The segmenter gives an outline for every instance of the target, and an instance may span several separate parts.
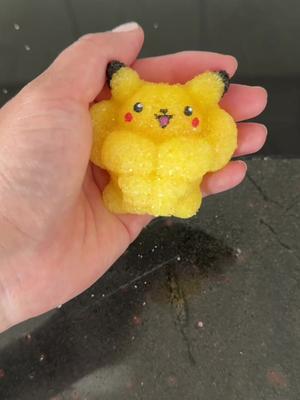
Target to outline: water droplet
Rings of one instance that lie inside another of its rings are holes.
[[[170,219],[166,219],[165,224],[165,225],[169,227],[173,225],[173,221],[169,218]]]
[[[135,336],[132,336],[131,339],[133,342],[135,340]]]
[[[235,254],[237,257],[241,255],[242,251],[240,248],[236,248],[235,253]]]
[[[197,323],[197,327],[199,328],[203,328],[204,327],[204,323],[202,321],[198,321]]]
[[[142,304],[142,306],[146,306],[147,303],[144,301]]]
[[[8,90],[5,88],[3,88],[2,91],[3,94],[8,94]]]
[[[179,256],[178,255],[176,259],[178,260],[176,261],[181,261],[181,257]]]
[[[133,382],[129,381],[126,383],[126,387],[128,390],[132,390],[134,387],[134,386]]]
[[[94,296],[96,295],[92,293],[90,296],[92,298],[96,297]]]
[[[45,359],[45,354],[41,354],[39,360],[41,362],[43,362]]]
[[[27,334],[26,334],[25,338],[27,341],[31,341],[32,337],[30,333],[29,333]]]
[[[60,309],[62,306],[62,304],[61,304],[57,306],[57,309]]]
[[[25,44],[24,47],[26,51],[30,51],[31,49],[31,47],[29,45]]]
[[[153,27],[156,31],[157,28],[158,30],[159,24],[158,22],[154,22]]]
[[[167,380],[168,384],[171,386],[175,386],[177,384],[177,380],[175,376],[173,375],[172,375],[168,377]]]
[[[134,287],[134,289],[137,289],[138,287],[139,286],[135,284]]]
[[[143,257],[143,255],[142,254],[138,254],[138,258],[142,259]]]
[[[102,298],[106,297],[105,296],[104,292],[102,295]]]
[[[144,382],[142,380],[141,382],[141,386],[143,387],[144,386]]]
[[[14,23],[14,29],[18,31],[19,29],[20,31],[20,25],[18,23]]]
[[[143,325],[142,324],[142,318],[136,315],[134,315],[132,320],[134,325],[137,326]]]
[[[35,373],[33,372],[28,375],[28,376],[30,380],[33,380],[35,376]]]

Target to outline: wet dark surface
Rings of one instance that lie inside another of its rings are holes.
[[[299,315],[300,243],[299,215],[300,211],[300,160],[271,160],[249,161],[249,175],[244,184],[234,191],[206,200],[199,216],[187,221],[159,219],[146,229],[140,237],[104,277],[85,293],[58,309],[41,317],[18,326],[0,336],[0,400],[120,400],[124,399],[291,400],[300,399],[300,319]],[[239,69],[234,81],[265,86],[269,93],[269,106],[258,120],[267,124],[270,133],[268,142],[260,154],[284,157],[300,156],[300,55],[299,48],[300,24],[300,3],[295,0],[234,1],[200,0],[0,0],[0,106],[19,91],[21,87],[44,70],[60,51],[84,33],[109,29],[125,21],[136,20],[145,28],[146,38],[142,56],[151,56],[189,49],[216,51],[235,55],[239,61]]]
[[[158,219],[151,224],[106,275],[82,295],[45,316],[20,325],[3,334],[0,339],[0,400],[59,399],[105,400],[120,399],[229,399],[296,400],[300,398],[300,347],[299,290],[300,268],[299,228],[300,205],[300,160],[251,160],[248,177],[237,190],[205,200],[200,215],[190,220]]]
[[[235,55],[239,62],[239,69],[234,81],[257,85],[264,85],[269,91],[269,104],[267,110],[259,120],[267,123],[270,133],[269,140],[262,153],[269,155],[300,156],[300,89],[300,55],[299,48],[300,24],[300,3],[296,0],[266,0],[262,1],[230,0],[225,1],[211,0],[84,0],[0,0],[0,105],[4,103],[12,96],[27,82],[43,71],[61,50],[84,33],[107,30],[125,21],[136,20],[144,27],[146,35],[142,56],[152,56],[190,49],[216,51]]]

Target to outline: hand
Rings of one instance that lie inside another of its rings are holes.
[[[29,84],[13,99],[0,110],[0,331],[19,322],[47,311],[68,300],[83,291],[99,278],[125,250],[151,218],[147,216],[125,215],[113,215],[104,208],[101,199],[101,192],[107,181],[106,173],[89,163],[92,135],[89,106],[104,87],[107,62],[118,58],[128,65],[132,64],[144,79],[155,81],[184,82],[206,69],[225,70],[232,76],[237,68],[237,61],[231,56],[204,52],[187,52],[135,61],[143,42],[142,28],[131,26],[132,30],[86,35],[63,52],[45,72]],[[266,91],[262,88],[232,84],[221,105],[239,121],[254,117],[262,111],[266,104]],[[246,171],[245,163],[233,160],[223,170],[207,176],[203,183],[203,192],[207,195],[230,189],[242,181]],[[239,123],[239,146],[236,155],[247,154],[257,151],[264,143],[266,136],[265,126],[253,123]]]

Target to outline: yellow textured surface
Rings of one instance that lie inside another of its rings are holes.
[[[111,177],[110,183],[106,187],[103,194],[105,204],[109,210],[115,213],[129,213],[159,215],[167,216],[172,215],[183,218],[188,218],[195,214],[201,205],[200,183],[207,172],[218,170],[227,164],[237,146],[237,131],[235,122],[229,114],[220,108],[218,104],[223,94],[224,84],[220,76],[213,72],[205,72],[183,85],[175,85],[151,83],[141,80],[136,72],[129,68],[124,67],[114,74],[111,81],[112,99],[95,104],[91,109],[94,137],[91,158],[92,162],[108,171]]]

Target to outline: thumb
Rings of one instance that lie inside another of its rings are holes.
[[[34,88],[47,93],[47,98],[64,99],[71,99],[88,104],[93,101],[102,89],[106,80],[106,68],[108,63],[114,59],[120,60],[124,63],[129,65],[133,63],[137,57],[143,43],[144,36],[142,28],[136,22],[131,22],[120,26],[109,32],[89,34],[83,36],[61,53],[47,70],[27,86]]]

